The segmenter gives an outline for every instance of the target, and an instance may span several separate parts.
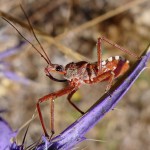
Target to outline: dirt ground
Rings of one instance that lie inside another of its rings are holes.
[[[22,23],[28,23],[19,5],[21,2],[31,21],[34,28],[43,32],[43,34],[36,34],[49,57],[52,62],[65,66],[68,62],[85,60],[90,62],[97,61],[96,41],[99,36],[104,36],[113,41],[139,55],[143,52],[148,45],[150,37],[149,33],[150,29],[150,4],[148,0],[97,0],[41,0],[28,0],[24,1],[14,0],[0,0],[0,15],[12,20],[19,31],[38,48],[40,48],[32,34]],[[25,42],[25,44],[15,49],[18,52],[0,60],[0,109],[6,109],[6,112],[0,115],[10,124],[14,131],[18,129],[31,118],[35,110],[37,100],[43,96],[67,86],[67,83],[61,83],[50,80],[45,74],[44,69],[47,65],[44,59],[33,49],[31,45]],[[86,136],[89,139],[76,146],[76,149],[95,150],[150,150],[150,82],[149,69],[146,69],[140,76],[128,92],[119,103],[114,111],[107,114],[102,121],[97,124]],[[80,115],[68,102],[65,96],[58,98],[55,102],[55,130],[57,135],[77,119]],[[107,83],[98,83],[100,84],[84,86],[74,95],[73,100],[84,112],[97,101],[104,93]],[[0,52],[16,47],[20,41],[24,41],[10,25],[0,17]],[[30,144],[39,139],[43,133],[38,116],[32,122],[28,132],[26,144]],[[103,61],[111,56],[119,55],[124,57],[130,61],[131,65],[136,62],[136,58],[125,53],[103,42]],[[42,111],[47,129],[50,133],[49,123],[50,112],[49,107],[49,102],[45,102],[41,106]],[[17,140],[19,144],[22,140],[26,127],[20,131]],[[15,80],[13,76],[8,76],[8,71],[18,76]],[[58,78],[63,80],[63,76],[54,74]],[[10,14],[13,18],[8,17]]]

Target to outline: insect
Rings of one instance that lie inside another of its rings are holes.
[[[21,7],[21,8],[25,15],[32,32],[40,47],[43,53],[43,54],[28,40],[23,36],[20,32],[11,22],[4,18],[3,19],[9,23],[27,42],[32,45],[32,46],[41,56],[47,62],[47,66],[45,69],[45,74],[51,79],[58,82],[67,82],[68,86],[63,89],[60,90],[46,95],[38,100],[37,104],[37,108],[39,116],[40,121],[45,135],[46,136],[51,139],[55,132],[54,129],[54,105],[55,99],[63,95],[68,94],[67,98],[70,104],[78,111],[82,114],[84,114],[84,112],[77,107],[71,100],[72,97],[75,92],[84,84],[92,84],[101,82],[106,81],[108,81],[108,84],[106,88],[106,92],[108,92],[111,87],[114,80],[115,79],[124,74],[129,68],[129,61],[124,58],[119,56],[115,56],[111,57],[106,60],[102,60],[102,51],[101,46],[102,42],[105,42],[122,51],[138,59],[140,58],[135,54],[128,50],[116,44],[104,37],[99,37],[97,40],[97,61],[93,63],[91,63],[84,61],[74,62],[68,63],[65,67],[61,65],[57,64],[53,64],[50,60],[44,49],[38,39],[25,11],[24,10],[22,6]],[[48,100],[50,100],[50,104],[51,114],[50,120],[51,136],[48,134],[45,126],[40,107],[40,104]],[[62,80],[56,78],[51,75],[51,72],[55,72],[59,74],[63,75],[64,79]]]

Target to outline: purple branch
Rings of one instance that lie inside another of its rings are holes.
[[[4,59],[15,54],[21,50],[20,48],[27,43],[22,41],[18,44],[18,45],[12,48],[7,49],[6,51],[0,52],[0,60]]]
[[[5,148],[9,147],[10,143],[10,140],[12,132],[13,132],[9,125],[8,126],[7,122],[5,122],[0,116],[0,149],[7,149]]]
[[[10,141],[11,138],[15,136],[16,136],[16,132],[13,132],[13,131],[6,121],[0,117],[0,150],[15,149],[15,150],[19,150],[17,145],[14,143],[12,144]],[[10,147],[11,145],[11,148]]]
[[[6,51],[0,52],[0,73],[6,77],[14,81],[16,81],[25,85],[29,85],[31,82],[30,80],[24,77],[22,77],[11,71],[9,67],[10,67],[10,64],[5,62],[6,61],[2,60],[13,55],[17,53],[22,50],[24,50],[20,48],[27,43],[23,41],[21,41],[18,45],[12,48],[7,49]]]
[[[22,77],[11,71],[7,70],[3,70],[2,72],[4,75],[6,77],[14,81],[21,83],[25,85],[30,85],[31,81],[28,79],[24,77]]]
[[[113,109],[126,92],[128,91],[131,86],[138,77],[142,71],[146,68],[146,65],[150,57],[150,47],[148,47],[146,51],[143,53],[142,57],[130,70],[130,72],[128,72],[127,77],[123,80],[119,86],[115,87],[115,88],[111,93],[111,97],[107,94],[104,95],[101,99],[97,101],[97,103],[90,108],[87,112],[85,112],[87,113],[77,120],[71,125],[66,129],[59,135],[51,140],[50,142],[46,142],[38,146],[37,150],[42,150],[46,147],[48,147],[49,150],[55,150],[53,149],[62,150],[66,150],[70,149],[76,145],[87,138],[84,137],[86,133],[102,119],[106,114],[108,112]]]

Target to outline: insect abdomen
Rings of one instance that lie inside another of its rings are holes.
[[[107,60],[103,61],[102,61],[101,65],[102,63],[102,68],[101,72],[98,72],[97,66],[97,62],[96,62],[92,64],[88,64],[86,68],[86,73],[88,77],[87,76],[86,80],[91,80],[91,81],[99,75],[100,75],[109,71],[113,72],[115,74],[115,78],[116,78],[121,75],[125,73],[128,70],[129,66],[129,61],[123,58],[124,57],[117,56],[113,56],[115,57],[109,57]],[[104,81],[108,79],[107,77]],[[110,75],[111,77],[111,74]]]
[[[122,57],[118,56],[113,56],[115,57],[111,57],[107,59],[108,60],[102,62],[102,72],[105,72],[110,71],[114,72],[115,76],[115,78],[116,78],[121,75],[125,73],[128,69],[129,67],[129,61]]]

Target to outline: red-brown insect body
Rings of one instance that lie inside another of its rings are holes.
[[[49,136],[45,127],[40,107],[40,103],[44,102],[45,101],[50,100],[51,116],[50,122],[51,130],[51,138],[54,133],[54,101],[56,98],[66,94],[68,94],[67,98],[70,104],[77,110],[82,114],[84,114],[84,112],[79,109],[71,100],[71,99],[73,95],[79,88],[82,84],[92,84],[101,82],[106,81],[108,81],[108,85],[106,88],[106,92],[110,89],[115,78],[120,77],[118,76],[122,75],[128,70],[129,66],[129,61],[119,56],[109,57],[106,61],[102,61],[102,52],[101,45],[103,41],[124,52],[139,59],[139,57],[135,54],[128,50],[116,44],[104,37],[98,38],[97,43],[97,62],[91,63],[89,63],[85,61],[76,62],[72,62],[68,64],[64,67],[61,65],[57,64],[53,64],[46,53],[35,34],[34,30],[22,6],[21,5],[22,10],[24,13],[26,17],[32,32],[35,38],[39,44],[41,48],[42,52],[35,47],[30,41],[23,36],[20,32],[11,22],[4,18],[3,19],[8,22],[11,26],[15,28],[19,35],[23,37],[43,58],[47,63],[49,65],[45,68],[45,72],[48,77],[53,80],[59,82],[68,82],[68,86],[63,89],[60,90],[46,95],[38,100],[37,104],[37,108],[42,127],[45,134],[45,135],[49,137]],[[56,78],[51,75],[51,72],[56,72],[63,75],[65,79],[61,80]]]
[[[102,70],[99,74],[98,69],[97,62],[91,63],[89,63],[85,61],[76,62],[72,62],[66,65],[64,69],[61,65],[61,71],[57,71],[57,72],[61,74],[64,74],[64,78],[70,82],[68,83],[72,86],[78,87],[83,84],[89,84],[98,83],[95,81],[97,78],[97,77],[106,72],[110,71],[114,73],[114,78],[116,78],[123,74],[128,70],[129,66],[129,61],[119,56],[113,56],[115,57],[111,57],[106,60],[101,62],[102,66]],[[51,71],[55,71],[56,73],[56,70],[54,68],[53,70],[51,66],[49,66],[44,70],[47,70],[46,74],[47,74]],[[109,77],[107,77],[100,82],[109,80]],[[55,68],[57,67],[55,66],[57,65],[53,65],[56,67],[52,67]],[[110,75],[111,77],[111,74]]]
[[[106,61],[102,61],[102,52],[101,45],[102,41],[104,41],[113,46],[137,58],[139,58],[137,55],[123,48],[109,40],[104,37],[100,38],[98,38],[97,45],[97,47],[98,61],[93,63],[89,63],[85,61],[76,62],[72,62],[68,64],[64,67],[60,65],[56,64],[48,64],[48,65],[45,69],[46,75],[49,76],[51,71],[52,72],[56,72],[63,75],[67,82],[68,80],[68,86],[65,88],[56,92],[52,93],[49,94],[43,97],[38,101],[37,106],[38,111],[41,122],[45,135],[48,135],[45,127],[39,104],[47,100],[51,100],[51,128],[52,136],[54,133],[54,110],[53,112],[54,106],[54,99],[63,95],[68,94],[68,95],[67,99],[72,106],[82,114],[84,114],[84,112],[77,107],[71,100],[72,97],[75,92],[79,89],[82,84],[92,84],[101,82],[106,81],[108,81],[108,84],[106,88],[106,92],[108,92],[111,87],[114,80],[116,78],[122,75],[128,70],[129,66],[129,61],[119,56],[109,57]]]

